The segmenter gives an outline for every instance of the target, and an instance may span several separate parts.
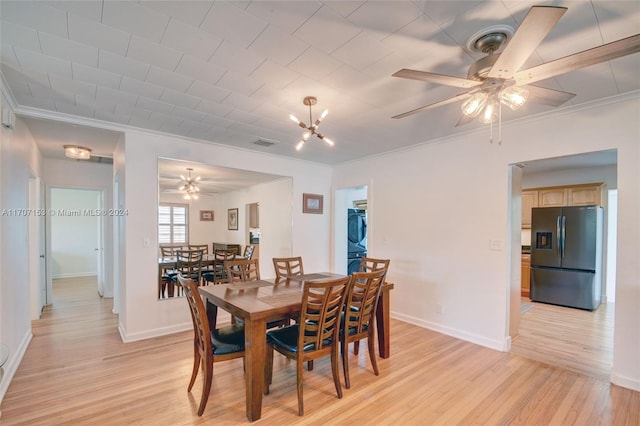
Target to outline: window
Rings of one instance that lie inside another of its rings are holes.
[[[158,213],[158,238],[160,244],[169,245],[183,245],[188,244],[188,205],[184,204],[176,204],[160,203]]]

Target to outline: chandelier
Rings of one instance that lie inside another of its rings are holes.
[[[315,135],[322,140],[331,146],[335,143],[329,138],[318,132],[318,128],[321,122],[326,116],[328,114],[328,110],[324,110],[320,117],[314,122],[312,118],[312,106],[317,103],[317,98],[312,96],[308,96],[303,99],[303,104],[309,106],[309,125],[302,122],[292,114],[289,115],[289,118],[302,128],[308,131],[303,132],[302,138],[296,146],[296,150],[300,150],[311,135]]]
[[[197,200],[198,196],[199,188],[194,184],[200,180],[199,176],[192,179],[191,172],[194,170],[191,168],[187,168],[188,173],[188,177],[184,177],[184,175],[179,176],[183,182],[179,189],[179,190],[184,192],[184,200]]]

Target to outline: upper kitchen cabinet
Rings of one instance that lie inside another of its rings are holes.
[[[522,190],[522,228],[531,228],[531,221],[532,213],[531,209],[538,206],[538,190]]]
[[[567,188],[561,187],[563,188],[555,188],[539,189],[538,192],[539,196],[538,201],[538,207],[555,207],[564,206],[568,205],[567,200]]]
[[[522,190],[522,228],[527,229],[531,227],[531,209],[534,207],[550,207],[573,206],[596,205],[603,205],[604,195],[606,187],[604,183],[592,183],[586,184],[556,187],[535,188]]]

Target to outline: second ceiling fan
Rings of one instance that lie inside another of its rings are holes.
[[[568,9],[564,7],[533,6],[501,53],[497,53],[507,38],[507,34],[499,30],[492,30],[480,35],[472,43],[474,47],[488,55],[471,65],[466,78],[408,69],[400,69],[392,76],[463,88],[468,90],[450,98],[391,117],[396,119],[403,118],[419,112],[464,100],[462,107],[463,114],[456,127],[467,123],[479,115],[482,122],[491,123],[495,120],[498,111],[503,104],[513,109],[517,109],[527,101],[553,106],[559,106],[571,99],[575,94],[536,86],[529,84],[592,65],[636,53],[640,51],[640,34],[638,34],[522,70],[520,68]]]

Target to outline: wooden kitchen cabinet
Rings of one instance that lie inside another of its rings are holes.
[[[521,224],[522,228],[531,228],[531,221],[532,213],[531,209],[538,206],[538,190],[523,190],[522,193],[521,210],[522,216],[522,220]]]
[[[567,195],[568,191],[566,187],[562,187],[560,188],[555,188],[539,189],[538,192],[539,196],[538,201],[538,207],[553,207],[568,206],[568,199]]]
[[[602,193],[604,189],[604,184],[599,185],[577,186],[568,188],[568,205],[572,206],[591,205],[602,205]]]
[[[529,297],[530,293],[530,260],[531,254],[522,254],[521,267],[521,297]]]

